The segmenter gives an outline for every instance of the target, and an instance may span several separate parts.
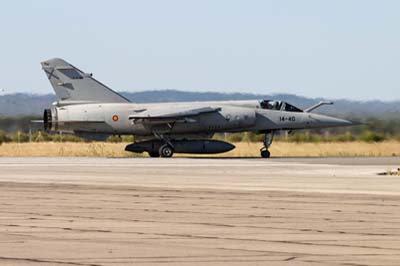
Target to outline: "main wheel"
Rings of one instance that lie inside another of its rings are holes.
[[[150,157],[157,158],[155,157],[160,157],[160,153],[156,151],[149,151],[148,153]]]
[[[168,144],[164,144],[166,145],[161,146],[159,150],[159,155],[160,153],[161,157],[163,157],[167,158],[172,157],[173,153],[173,151],[172,146],[171,148]]]
[[[270,152],[267,150],[262,150],[261,153],[261,157],[264,158],[269,158],[270,156]]]

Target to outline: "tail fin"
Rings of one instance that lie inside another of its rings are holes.
[[[62,59],[54,58],[41,63],[42,67],[46,74],[57,96],[61,101],[82,102],[93,102],[116,103],[125,103],[130,101],[124,97],[109,88],[92,77],[92,74],[85,73]]]

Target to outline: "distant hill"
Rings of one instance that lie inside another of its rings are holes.
[[[173,90],[152,90],[154,91],[131,92],[120,92],[133,102],[139,103],[156,102],[174,102],[197,101],[243,100],[258,99],[274,99],[287,101],[301,108],[306,108],[322,100],[330,100],[321,98],[310,98],[288,94],[281,94],[265,95],[245,93],[229,93],[207,92],[193,92]],[[357,117],[400,118],[400,101],[388,102],[378,101],[356,101],[339,99],[341,100],[334,100],[335,105],[321,108],[320,112],[342,116],[351,117]],[[4,95],[0,96],[0,116],[10,116],[41,115],[44,109],[49,107],[56,99],[55,95],[51,94],[42,95],[19,93],[15,94]]]

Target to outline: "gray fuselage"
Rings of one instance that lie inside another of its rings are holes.
[[[121,103],[103,103],[75,104],[63,106],[52,106],[52,131],[82,132],[104,134],[148,136],[156,132],[160,134],[179,134],[229,132],[239,132],[243,131],[264,132],[278,130],[285,130],[342,126],[351,125],[350,121],[313,113],[263,109],[258,100],[244,101],[200,102],[159,103],[147,104]],[[171,121],[171,123],[158,123],[154,121],[150,123],[141,123],[140,119],[128,119],[133,114],[149,110],[153,112],[171,110],[178,108],[198,108],[205,107],[218,108],[218,112],[203,113],[181,121]]]

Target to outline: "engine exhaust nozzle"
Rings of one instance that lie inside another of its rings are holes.
[[[46,109],[44,110],[43,119],[44,131],[47,131],[45,132],[51,131],[52,127],[52,114],[51,109]]]

